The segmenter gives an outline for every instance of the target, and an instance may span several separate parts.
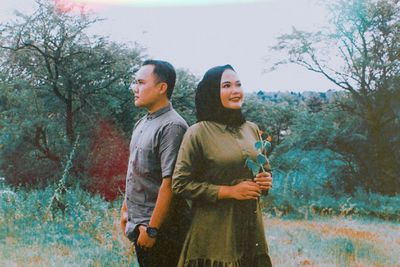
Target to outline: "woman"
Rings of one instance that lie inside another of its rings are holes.
[[[245,162],[248,157],[255,159],[257,152],[254,147],[254,143],[259,139],[257,126],[253,123],[246,121],[241,111],[244,96],[240,81],[234,69],[229,65],[213,67],[206,72],[196,91],[196,114],[198,123],[190,127],[184,136],[178,156],[173,177],[173,189],[175,193],[192,201],[193,216],[191,225],[182,250],[178,266],[225,266],[247,266],[251,267],[271,266],[264,230],[262,215],[259,203],[259,195],[272,187],[272,178],[269,172],[260,173],[254,178],[250,170],[245,167]]]

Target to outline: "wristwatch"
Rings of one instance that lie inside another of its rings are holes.
[[[158,229],[157,228],[153,228],[153,227],[148,226],[147,225],[146,232],[150,238],[156,238],[158,233]]]

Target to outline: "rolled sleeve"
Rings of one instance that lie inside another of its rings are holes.
[[[161,138],[160,143],[159,151],[161,167],[162,177],[164,178],[168,177],[172,177],[179,149],[184,135],[187,129],[183,126],[178,124],[169,124],[163,129]]]

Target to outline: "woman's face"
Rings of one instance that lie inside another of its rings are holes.
[[[238,75],[232,69],[228,69],[223,72],[221,79],[220,88],[220,96],[223,107],[230,109],[240,109],[242,105],[244,99],[244,95]]]

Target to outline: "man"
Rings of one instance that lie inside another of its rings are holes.
[[[188,126],[184,119],[173,109],[170,100],[175,85],[176,75],[174,68],[170,63],[158,60],[146,60],[136,74],[134,89],[134,103],[136,107],[147,109],[148,113],[136,123],[132,135],[130,146],[130,154],[126,182],[126,193],[121,212],[121,226],[129,239],[134,243],[138,261],[141,267],[155,266],[160,267],[176,266],[188,223],[187,209],[185,201],[172,196],[171,182],[174,166],[181,141]]]

